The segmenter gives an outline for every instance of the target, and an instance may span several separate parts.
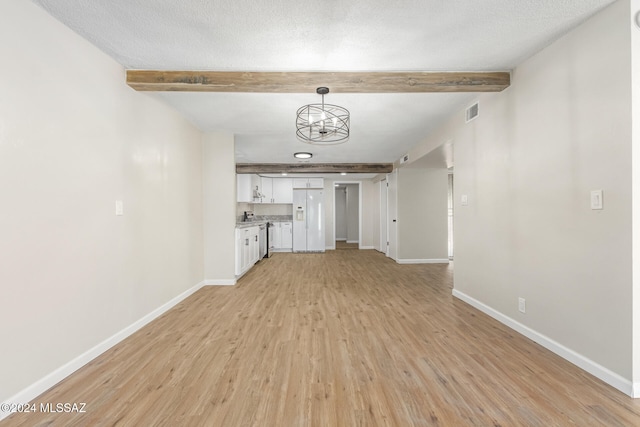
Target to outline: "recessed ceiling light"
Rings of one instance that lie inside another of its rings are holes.
[[[287,173],[283,173],[280,175],[284,176],[287,176]]]
[[[340,175],[344,176],[348,174],[346,172],[342,172]]]
[[[296,158],[301,159],[309,159],[313,157],[312,153],[306,152],[297,152],[292,155]]]

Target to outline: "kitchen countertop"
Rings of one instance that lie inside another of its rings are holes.
[[[241,222],[237,222],[236,224],[236,228],[247,228],[262,225],[267,223],[269,221],[263,220],[253,220],[255,221]]]
[[[256,220],[244,222],[240,221],[241,222],[236,222],[236,228],[246,228],[254,226],[257,226],[268,223],[280,223],[293,222],[293,220],[291,219],[258,219],[260,220]]]

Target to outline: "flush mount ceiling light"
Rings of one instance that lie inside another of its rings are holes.
[[[312,153],[306,152],[295,152],[293,156],[298,159],[309,159],[313,157]]]
[[[350,114],[348,110],[340,106],[324,103],[324,95],[330,92],[327,87],[318,87],[316,91],[322,98],[322,104],[312,104],[306,105],[298,109],[296,123],[296,135],[302,142],[319,145],[332,145],[346,142],[349,138]]]

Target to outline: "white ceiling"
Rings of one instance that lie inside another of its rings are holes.
[[[129,69],[248,71],[508,71],[614,0],[315,0],[179,0],[31,0]],[[148,94],[172,106],[203,131],[224,130],[236,134],[236,160],[240,162],[293,163],[292,152],[309,150],[315,154],[311,162],[393,162],[424,138],[445,118],[469,105],[478,94],[328,94],[324,101],[346,107],[351,113],[351,138],[346,144],[324,147],[310,146],[295,139],[295,112],[301,105],[320,102],[317,94],[210,93],[159,92]]]

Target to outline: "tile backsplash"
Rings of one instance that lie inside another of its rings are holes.
[[[269,204],[237,203],[236,217],[238,222],[242,222],[244,214],[244,211],[253,211],[255,216],[255,220],[287,221],[292,220],[293,212],[293,208],[291,204]]]

